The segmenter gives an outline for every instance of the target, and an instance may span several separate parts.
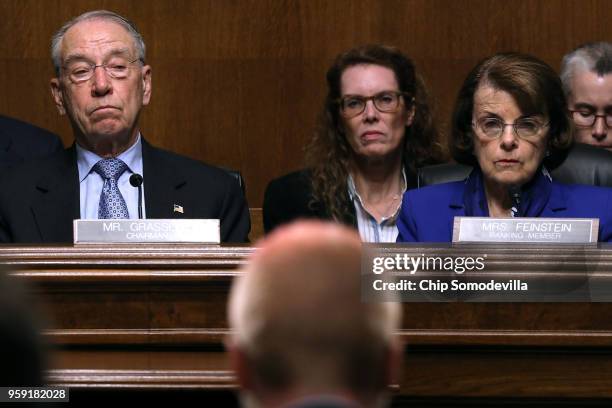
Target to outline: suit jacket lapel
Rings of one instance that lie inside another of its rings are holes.
[[[34,187],[39,195],[37,199],[33,202],[31,207],[34,218],[43,242],[71,242],[73,235],[72,229],[73,219],[80,218],[79,178],[76,162],[76,150],[74,145],[64,152],[63,160],[58,161],[56,168],[41,177]]]
[[[159,154],[157,149],[152,146],[142,138],[142,144],[144,191],[145,199],[146,217],[154,219],[167,218],[182,218],[187,216],[187,214],[174,211],[174,204],[182,206],[182,203],[171,201],[178,196],[176,190],[180,188],[187,183],[187,180],[179,170]]]

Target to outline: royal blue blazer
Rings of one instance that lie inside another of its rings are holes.
[[[488,209],[476,213],[466,214],[466,181],[461,181],[430,186],[419,189],[407,191],[404,195],[397,225],[399,230],[397,242],[452,242],[453,220],[455,216],[488,216]],[[543,206],[536,214],[528,214],[528,216],[559,218],[599,218],[599,242],[612,242],[612,189],[608,188],[582,185],[566,185],[551,181],[550,195]]]

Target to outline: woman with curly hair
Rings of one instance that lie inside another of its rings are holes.
[[[398,234],[396,220],[403,193],[408,189],[416,186],[416,169],[423,165],[437,162],[441,155],[424,85],[415,72],[414,63],[396,48],[379,45],[368,45],[352,49],[339,55],[327,73],[328,92],[317,130],[312,141],[306,148],[306,158],[308,169],[292,173],[272,181],[266,189],[263,208],[264,226],[267,233],[278,225],[300,218],[316,218],[331,219],[357,227],[364,242],[394,242]]]

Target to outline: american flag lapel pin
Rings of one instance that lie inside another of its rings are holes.
[[[183,214],[184,212],[184,210],[182,206],[177,204],[173,204],[173,212],[175,213],[179,213]]]

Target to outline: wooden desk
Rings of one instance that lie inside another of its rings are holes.
[[[141,389],[230,389],[236,386],[221,344],[227,329],[225,302],[232,279],[252,249],[246,246],[216,247],[175,245],[143,246],[92,246],[79,247],[37,247],[9,246],[0,248],[0,263],[11,265],[17,276],[30,283],[52,319],[46,335],[57,348],[49,378],[52,383],[83,388],[114,387]],[[408,303],[404,307],[405,315],[400,335],[407,343],[403,379],[394,388],[399,395],[409,398],[485,398],[531,399],[584,398],[588,401],[612,398],[612,307],[605,303]],[[489,246],[478,249],[488,254],[488,263],[493,270],[536,274],[561,258],[565,265],[589,264],[589,269],[601,280],[612,281],[612,247],[586,249],[578,254],[558,248],[502,248]],[[415,254],[438,254],[440,249],[414,246]],[[448,253],[474,253],[474,248],[444,249]]]

